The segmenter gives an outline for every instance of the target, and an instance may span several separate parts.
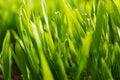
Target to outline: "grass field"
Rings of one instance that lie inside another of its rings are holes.
[[[0,0],[0,80],[120,80],[120,0]]]

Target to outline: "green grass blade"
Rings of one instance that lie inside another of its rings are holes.
[[[2,53],[1,51],[2,57],[2,63],[3,71],[3,75],[5,80],[11,80],[11,67],[12,61],[11,63],[12,59],[11,52],[10,44],[10,40],[11,36],[10,38],[10,33],[11,32],[7,31],[3,44],[2,49]]]
[[[108,79],[111,80],[115,80],[113,78],[110,70],[105,62],[105,61],[102,57],[101,59],[101,63],[104,73],[108,75],[106,76],[105,77],[109,76],[108,77]]]
[[[87,34],[83,42],[83,46],[82,47],[80,56],[79,65],[77,71],[77,73],[75,77],[75,80],[79,80],[81,74],[85,67],[87,63],[87,59],[89,55],[90,45],[91,47],[92,34],[89,32],[87,32]]]
[[[99,46],[101,38],[102,32],[103,23],[104,19],[103,21],[104,17],[105,11],[105,5],[104,1],[100,0],[98,4],[98,9],[96,19],[97,17],[96,22],[96,26],[94,36],[94,41],[93,39],[94,43],[93,41],[94,47],[94,48],[99,49]]]
[[[43,53],[40,53],[41,63],[42,70],[43,78],[45,80],[49,80],[47,79],[51,80],[55,80],[54,79],[51,72],[46,59]]]
[[[21,41],[17,35],[14,31],[12,31],[13,35],[17,41],[15,45],[15,53],[14,53],[14,51],[12,51],[12,55],[13,55],[13,57],[21,72],[23,74],[22,76],[23,76],[23,80],[28,80],[27,68],[26,67],[28,66],[26,65],[26,61],[25,61],[25,53],[23,51],[19,43],[21,43],[22,46],[22,43]],[[19,42],[19,43],[18,43]],[[16,53],[16,54],[15,54]]]

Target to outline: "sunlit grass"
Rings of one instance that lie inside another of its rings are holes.
[[[5,80],[14,80],[13,78],[14,74],[12,73],[13,69],[12,68],[15,62],[17,66],[20,71],[19,77],[23,80],[98,80],[120,80],[120,9],[119,0],[97,0],[99,1],[93,0],[1,0],[0,3],[0,52],[1,50],[0,59],[0,69],[2,73],[0,75],[4,77]]]

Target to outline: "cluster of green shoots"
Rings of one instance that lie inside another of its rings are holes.
[[[15,63],[20,71],[20,75],[23,80],[119,80],[120,78],[120,0],[0,0],[0,70],[5,80],[12,80],[12,64]]]

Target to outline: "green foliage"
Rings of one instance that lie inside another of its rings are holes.
[[[119,80],[120,78],[120,20],[120,0],[11,0],[0,0],[0,70],[2,73],[0,76],[3,76],[5,80],[13,80],[13,75],[12,64],[15,63],[20,71],[20,77],[24,80],[98,80]]]
[[[11,80],[11,50],[10,37],[10,33],[8,30],[4,40],[2,49],[1,56],[2,64],[1,62],[2,68],[2,69],[4,77],[5,80]]]

